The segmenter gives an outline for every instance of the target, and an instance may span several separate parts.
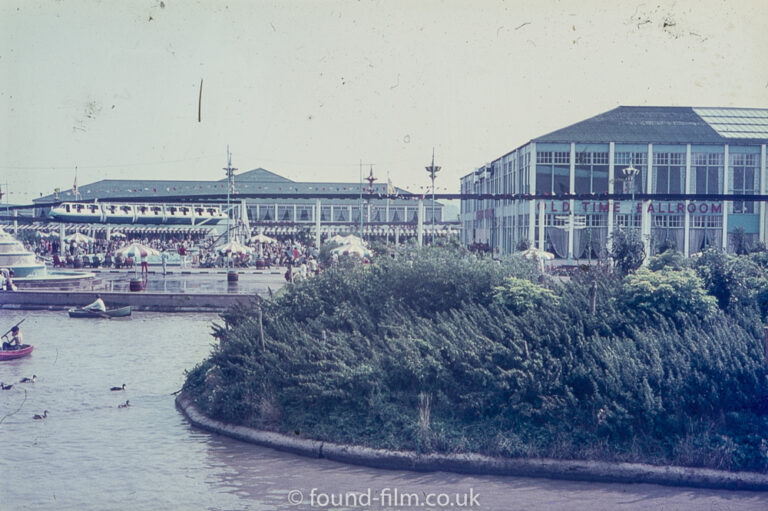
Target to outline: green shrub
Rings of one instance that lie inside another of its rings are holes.
[[[494,300],[505,305],[511,310],[519,314],[534,308],[541,307],[545,305],[557,305],[558,298],[553,291],[528,280],[515,277],[506,277],[502,285],[494,287]]]
[[[206,412],[222,419],[328,441],[347,442],[382,448],[572,458],[582,457],[768,471],[768,410],[760,404],[768,393],[760,317],[755,304],[758,294],[732,287],[730,295],[744,301],[739,307],[719,308],[696,272],[664,264],[657,273],[644,268],[624,278],[599,265],[563,283],[536,283],[536,265],[517,256],[499,262],[439,247],[398,251],[397,258],[378,258],[371,265],[329,269],[314,278],[288,285],[277,297],[226,311],[223,325],[213,329],[218,342],[210,358],[189,373],[185,387]],[[729,271],[735,281],[747,282],[757,274],[733,267]],[[256,308],[263,310],[263,347]]]
[[[703,282],[692,269],[675,270],[665,266],[661,271],[654,272],[647,269],[640,269],[635,274],[627,276],[624,281],[621,297],[624,305],[633,309],[650,313],[654,312],[667,317],[679,317],[690,314],[701,316],[712,314],[717,304],[715,298],[706,293],[703,287]]]

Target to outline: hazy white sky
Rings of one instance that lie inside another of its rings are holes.
[[[368,1],[296,0],[271,1],[243,0],[0,0],[0,185],[11,192],[10,202],[27,203],[42,193],[71,188],[76,165],[80,185],[104,178],[175,179],[223,179],[228,143],[239,171],[262,167],[297,181],[358,181],[360,161],[374,163],[374,174],[384,182],[388,171],[394,184],[416,192],[429,185],[426,170],[434,146],[438,166],[437,191],[458,192],[460,176],[538,136],[621,105],[656,105],[768,107],[768,10],[764,0],[597,1],[404,0]],[[198,96],[202,79],[202,107],[198,123]]]

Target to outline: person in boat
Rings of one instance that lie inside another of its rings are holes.
[[[22,334],[18,325],[15,325],[12,329],[10,333],[11,337],[9,341],[3,342],[2,347],[3,350],[12,350],[19,349],[23,343],[23,338]],[[3,338],[7,338],[8,333]]]
[[[106,312],[105,304],[98,294],[96,300],[90,304],[82,308],[86,310],[102,312]]]

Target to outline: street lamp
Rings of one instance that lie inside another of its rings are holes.
[[[369,224],[371,224],[371,199],[373,192],[373,183],[378,179],[374,177],[372,170],[372,166],[371,164],[369,176],[365,179],[369,182],[369,187],[368,191],[369,195],[368,204],[368,216]],[[361,240],[365,238],[362,237],[362,229],[361,232]],[[361,212],[361,220],[362,218],[362,210]],[[370,240],[370,233],[369,235],[369,242]]]
[[[625,177],[625,180],[628,180],[631,191],[631,208],[632,206],[631,214],[631,229],[634,229],[635,217],[635,212],[636,208],[635,203],[635,192],[634,181],[635,177],[640,173],[639,169],[633,167],[631,160],[629,166],[621,170]]]
[[[430,166],[425,167],[427,171],[430,175],[432,187],[432,244],[434,244],[435,230],[435,184],[434,186],[435,178],[435,174],[440,171],[441,167],[434,165],[434,149],[433,147],[432,161]]]
[[[231,224],[230,217],[232,213],[230,206],[230,195],[235,193],[234,180],[234,171],[238,169],[232,167],[231,158],[231,154],[229,150],[229,146],[227,146],[227,167],[223,168],[226,172],[228,182],[227,193],[227,243],[229,244],[231,240],[230,234],[231,228]],[[227,268],[227,274],[228,282],[235,282],[238,280],[238,276],[234,269],[230,267],[231,256],[232,252],[230,254],[227,258],[226,262]],[[229,247],[231,251],[231,246],[229,246]]]

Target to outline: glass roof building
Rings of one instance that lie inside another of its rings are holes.
[[[737,243],[767,242],[766,204],[745,196],[767,194],[766,147],[768,140],[768,108],[620,107],[537,138],[465,175],[461,180],[461,194],[511,194],[511,198],[463,199],[461,203],[462,236],[464,244],[485,243],[497,254],[512,253],[524,240],[561,258],[576,259],[599,256],[610,245],[610,234],[616,229],[638,229],[650,255],[672,245],[689,256],[711,246],[733,251]],[[619,200],[613,194],[625,194]]]

